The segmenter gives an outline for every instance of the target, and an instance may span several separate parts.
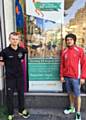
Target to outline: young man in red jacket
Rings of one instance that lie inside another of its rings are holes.
[[[66,34],[65,40],[67,48],[64,49],[62,53],[61,60],[60,72],[61,80],[62,84],[64,81],[66,84],[67,94],[68,92],[69,98],[70,106],[69,108],[64,110],[64,113],[67,114],[71,113],[75,113],[75,111],[74,100],[76,99],[77,108],[76,109],[76,116],[75,120],[81,120],[81,116],[80,112],[81,104],[80,89],[80,85],[84,83],[85,82],[86,74],[86,62],[85,55],[83,49],[75,45],[76,43],[76,35],[72,34],[68,34],[67,36]]]

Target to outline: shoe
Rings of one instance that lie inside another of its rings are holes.
[[[27,110],[24,109],[22,112],[18,112],[20,113],[18,114],[24,118],[26,118],[30,117],[29,111],[28,113]]]
[[[64,110],[64,114],[76,113],[75,112],[75,108],[73,107],[69,107],[69,108]]]
[[[8,116],[7,120],[13,120],[14,116],[12,115],[8,115]]]
[[[74,120],[81,120],[81,114],[80,113],[76,113],[76,119]]]

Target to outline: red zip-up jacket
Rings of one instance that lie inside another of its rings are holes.
[[[75,79],[80,78],[85,79],[86,77],[86,59],[83,49],[79,47],[74,45],[75,46],[69,47],[67,48],[62,51],[61,59],[60,72],[60,77],[68,77],[77,78]]]

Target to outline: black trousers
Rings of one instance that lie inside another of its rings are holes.
[[[15,79],[12,80],[12,79],[7,80],[9,79],[6,80],[6,89],[7,93],[6,96],[7,94],[6,98],[7,104],[8,113],[9,115],[13,115],[14,111],[14,97],[13,99],[14,95],[15,89],[18,94],[18,111],[21,112],[22,112],[23,109],[24,111],[24,80],[21,78],[17,78]]]

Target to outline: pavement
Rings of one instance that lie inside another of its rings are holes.
[[[30,108],[32,109],[29,109],[30,115],[30,117],[26,119],[25,119],[18,115],[17,111],[15,111],[15,116],[14,120],[75,120],[74,117],[75,119],[75,114],[73,114],[65,115],[63,112],[63,110],[57,109],[51,108],[53,109],[47,109],[49,108],[43,109],[44,108],[41,109],[37,108],[39,109],[34,108]],[[86,120],[86,111],[82,111],[81,113],[82,117],[81,115],[82,119],[82,120]]]

